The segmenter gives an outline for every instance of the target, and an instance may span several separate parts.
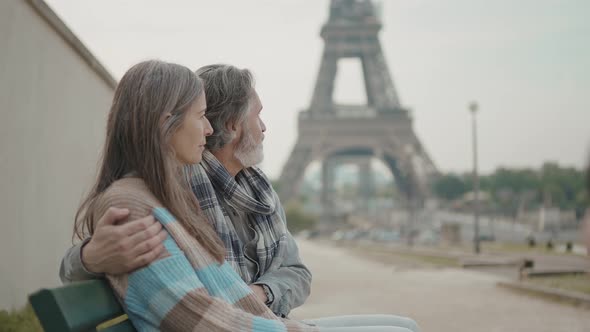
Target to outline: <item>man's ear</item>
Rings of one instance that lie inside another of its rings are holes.
[[[233,123],[228,123],[226,124],[226,128],[232,135],[232,139],[238,138],[241,132],[242,126],[235,122]]]

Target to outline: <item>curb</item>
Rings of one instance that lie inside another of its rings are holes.
[[[495,267],[520,267],[522,264],[522,260],[501,260],[503,261],[479,260],[468,259],[466,260],[462,260],[460,263],[463,268],[474,268]]]
[[[590,309],[590,295],[587,295],[570,291],[527,284],[520,282],[511,282],[501,281],[496,284],[497,286],[536,296],[547,298],[586,308],[586,309]]]

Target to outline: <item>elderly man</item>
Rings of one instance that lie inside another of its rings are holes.
[[[200,164],[185,168],[185,173],[205,215],[212,224],[226,247],[226,259],[252,289],[278,316],[286,317],[292,309],[304,303],[310,293],[311,273],[301,261],[296,243],[287,229],[284,210],[268,179],[257,166],[263,159],[263,141],[266,128],[260,116],[263,107],[254,86],[253,77],[249,71],[226,65],[211,65],[198,69],[197,74],[204,80],[207,103],[207,116],[215,132],[207,140],[207,149]],[[151,216],[120,225],[116,224],[127,217],[127,210],[111,208],[100,220],[92,237],[69,249],[62,261],[60,275],[63,282],[98,278],[104,273],[114,274],[134,270],[152,262],[161,251],[165,233],[160,224]]]

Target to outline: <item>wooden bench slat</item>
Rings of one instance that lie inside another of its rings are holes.
[[[96,326],[103,322],[124,314],[121,307],[107,282],[103,280],[93,280],[73,284],[53,289],[43,289],[29,296],[31,304],[45,331],[65,331],[78,332],[95,331]],[[101,331],[116,332],[122,332],[135,331],[128,320],[112,327]]]
[[[125,321],[111,327],[100,330],[99,332],[136,332],[135,328],[129,320],[125,320]]]

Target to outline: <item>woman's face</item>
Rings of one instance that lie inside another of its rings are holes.
[[[208,120],[205,116],[206,106],[207,108],[204,91],[193,103],[186,112],[187,112],[179,129],[173,135],[171,139],[171,146],[178,161],[183,164],[196,164],[201,161],[206,142],[206,137],[212,134],[213,130]]]

